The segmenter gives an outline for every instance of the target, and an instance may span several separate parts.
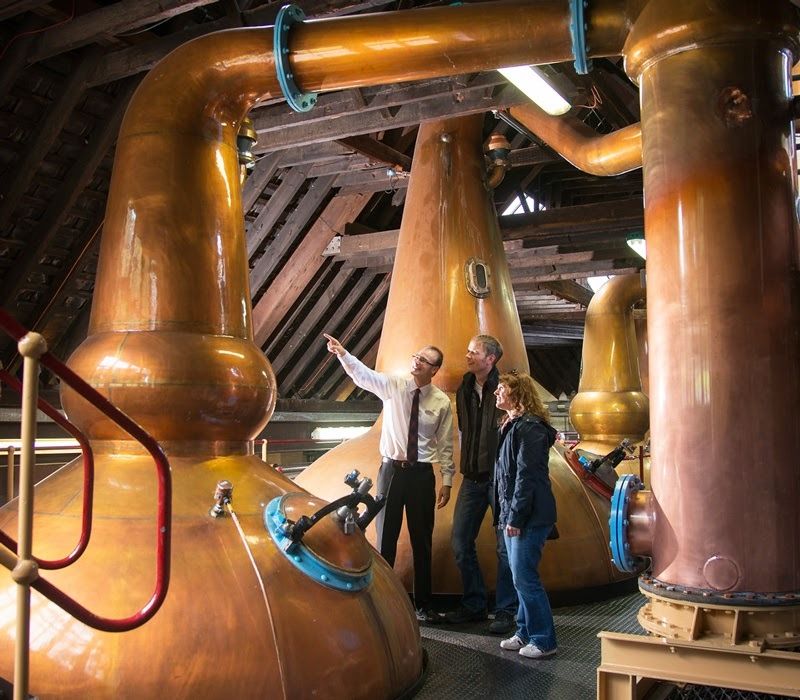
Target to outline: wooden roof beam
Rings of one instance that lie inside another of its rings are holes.
[[[121,0],[114,4],[83,14],[60,26],[55,27],[39,36],[28,57],[29,63],[37,62],[93,42],[102,35],[118,35],[189,11],[216,2],[216,0]]]
[[[64,184],[53,201],[49,202],[47,212],[38,226],[30,247],[26,249],[24,259],[19,261],[5,280],[0,291],[0,298],[13,300],[50,245],[60,226],[81,193],[93,176],[97,168],[116,138],[122,118],[138,80],[128,81],[128,83],[118,96],[112,113],[97,126],[81,159],[75,162],[69,170],[64,180]]]
[[[72,114],[75,107],[83,95],[86,88],[86,79],[97,60],[97,54],[91,50],[85,54],[69,74],[67,79],[60,86],[60,92],[48,110],[42,124],[34,130],[25,146],[24,155],[21,161],[13,165],[14,177],[9,179],[3,198],[0,202],[0,230],[4,229],[20,200],[28,189],[44,158],[50,150]]]
[[[314,180],[302,199],[256,262],[250,272],[250,286],[251,296],[255,296],[262,287],[281,266],[290,251],[296,249],[309,222],[330,193],[334,180],[334,176]]]
[[[355,220],[369,201],[370,197],[365,194],[339,195],[332,198],[293,253],[290,261],[265,291],[253,308],[253,318],[254,338],[257,345],[262,346],[270,336],[286,314],[296,303],[300,295],[308,284],[317,274],[324,260],[322,253],[334,235],[344,230],[345,224]]]
[[[254,110],[252,114],[258,135],[258,142],[252,151],[256,154],[332,140],[338,140],[366,133],[372,133],[417,124],[427,120],[486,112],[519,104],[527,99],[515,87],[506,85],[496,91],[491,87],[483,86],[463,89],[461,101],[454,100],[451,92],[428,99],[402,104],[394,115],[382,109],[365,110],[335,119],[331,119],[312,124],[301,122],[286,126],[276,131],[265,116]],[[264,125],[269,125],[271,129],[265,130]]]
[[[364,344],[366,336],[364,325],[377,307],[383,307],[380,313],[380,325],[382,323],[392,275],[386,275],[363,303],[357,313],[342,329],[338,331],[338,324],[331,326],[330,330],[334,331],[336,336],[345,347],[350,347],[353,353],[364,352]],[[298,391],[301,396],[316,395],[315,387],[326,373],[333,360],[333,355],[327,352],[314,371],[305,381]],[[337,371],[342,371],[337,360],[335,363]],[[371,326],[373,329],[379,321],[375,320]]]
[[[359,306],[366,297],[366,304],[370,304],[372,300],[372,295],[366,296],[374,281],[375,275],[366,272],[360,278],[339,305],[332,308],[315,309],[316,324],[323,321],[322,328],[317,336],[308,336],[308,342],[300,358],[295,357],[290,369],[279,381],[279,388],[292,390],[299,379],[307,373],[320,354],[325,348],[325,343],[321,333],[326,332],[337,334],[340,326],[349,315],[359,315],[363,309]],[[350,278],[354,273],[350,271],[340,270],[340,278]],[[306,334],[314,328],[314,326],[306,326]],[[310,392],[302,391],[299,392],[305,396]]]
[[[294,355],[304,344],[311,345],[321,340],[321,336],[315,335],[317,327],[321,324],[330,328],[330,322],[326,320],[340,307],[334,307],[334,302],[343,291],[347,290],[347,297],[343,301],[342,306],[346,305],[351,306],[365,292],[373,277],[369,274],[364,274],[359,277],[356,273],[339,269],[337,274],[316,299],[311,307],[303,315],[301,320],[289,337],[282,340],[276,349],[277,353],[269,358],[276,376],[281,374]]]
[[[294,168],[286,171],[280,185],[264,206],[259,214],[248,228],[246,234],[246,246],[248,259],[252,257],[281,217],[285,209],[290,205],[305,182],[306,178],[306,170],[299,168]]]

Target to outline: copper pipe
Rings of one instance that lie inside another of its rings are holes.
[[[601,176],[618,175],[641,167],[642,162],[641,124],[634,124],[605,135],[600,135],[586,125],[574,118],[552,116],[533,103],[527,103],[508,110],[509,114],[550,146],[575,167],[585,172]]]
[[[627,438],[635,443],[642,441],[649,426],[649,400],[642,391],[639,368],[639,349],[633,321],[633,306],[646,298],[639,274],[612,277],[594,296],[587,309],[585,324],[581,375],[578,393],[570,404],[570,419],[581,437],[579,448],[600,454],[608,452],[623,439]]]
[[[626,68],[641,88],[648,265],[648,324],[651,362],[652,487],[659,509],[653,553],[653,576],[659,580],[693,589],[761,594],[800,591],[800,514],[800,482],[793,456],[800,453],[800,300],[797,288],[794,141],[790,118],[791,68],[798,54],[797,15],[789,3],[692,2],[648,4],[626,43]]]
[[[514,65],[558,62],[573,59],[569,29],[569,4],[559,0],[540,0],[534,4],[522,1],[438,7],[305,22],[293,31],[291,43],[291,65],[302,89],[313,91],[358,87],[485,70]],[[642,2],[604,0],[592,8],[587,37],[592,56],[619,55],[631,16]]]

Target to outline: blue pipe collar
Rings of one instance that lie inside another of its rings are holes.
[[[572,44],[572,51],[574,59],[574,65],[576,72],[581,75],[587,74],[592,68],[592,61],[587,56],[589,48],[586,42],[586,33],[588,26],[585,17],[585,13],[588,6],[588,0],[570,0],[570,33]]]
[[[337,568],[317,556],[302,542],[294,542],[285,534],[285,527],[288,521],[283,512],[282,506],[283,496],[278,496],[269,502],[264,511],[264,522],[267,529],[278,549],[295,567],[311,579],[322,585],[336,590],[352,592],[361,591],[371,583],[372,577],[371,567],[364,573],[356,575]]]
[[[302,22],[305,18],[305,14],[299,6],[290,4],[282,7],[279,11],[275,20],[273,45],[275,67],[279,86],[290,108],[297,112],[308,112],[315,106],[317,99],[317,93],[311,92],[303,93],[295,81],[289,65],[289,56],[288,37],[290,28],[295,24]]]
[[[642,562],[642,558],[633,556],[630,552],[630,545],[627,538],[627,532],[629,523],[628,515],[631,493],[636,490],[642,490],[645,486],[636,475],[626,474],[617,480],[612,497],[609,521],[610,539],[609,545],[612,553],[612,563],[621,571],[628,573],[634,573]]]

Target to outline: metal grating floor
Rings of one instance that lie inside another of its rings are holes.
[[[499,642],[502,638],[490,635],[487,630],[488,622],[453,626],[445,624],[421,627],[422,640],[429,657],[429,668],[427,681],[415,697],[419,700],[518,700],[596,700],[596,670],[600,662],[600,643],[596,635],[601,630],[637,634],[645,634],[635,618],[646,599],[640,593],[633,593],[621,597],[594,603],[555,608],[554,612],[559,650],[555,656],[538,661],[527,659],[516,653],[500,649]],[[688,685],[682,688],[673,688],[668,700],[778,700],[785,697],[698,685]]]
[[[642,634],[635,616],[645,600],[640,593],[632,594],[601,602],[554,609],[559,651],[555,656],[538,661],[526,659],[518,654],[500,649],[499,642],[502,638],[487,634],[487,622],[453,626],[443,625],[421,627],[423,645],[429,656],[429,669],[427,681],[415,698],[422,700],[460,700],[501,698],[508,700],[535,698],[539,700],[594,700],[596,696],[596,669],[600,661],[600,644],[596,634],[602,630]]]

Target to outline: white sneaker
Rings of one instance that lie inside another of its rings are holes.
[[[555,647],[550,650],[543,650],[535,644],[531,642],[526,645],[519,648],[519,654],[524,657],[537,659],[546,657],[555,654],[557,650]]]
[[[500,643],[500,648],[507,650],[519,650],[521,651],[526,645],[522,639],[516,635],[515,635],[507,639],[502,640]]]

